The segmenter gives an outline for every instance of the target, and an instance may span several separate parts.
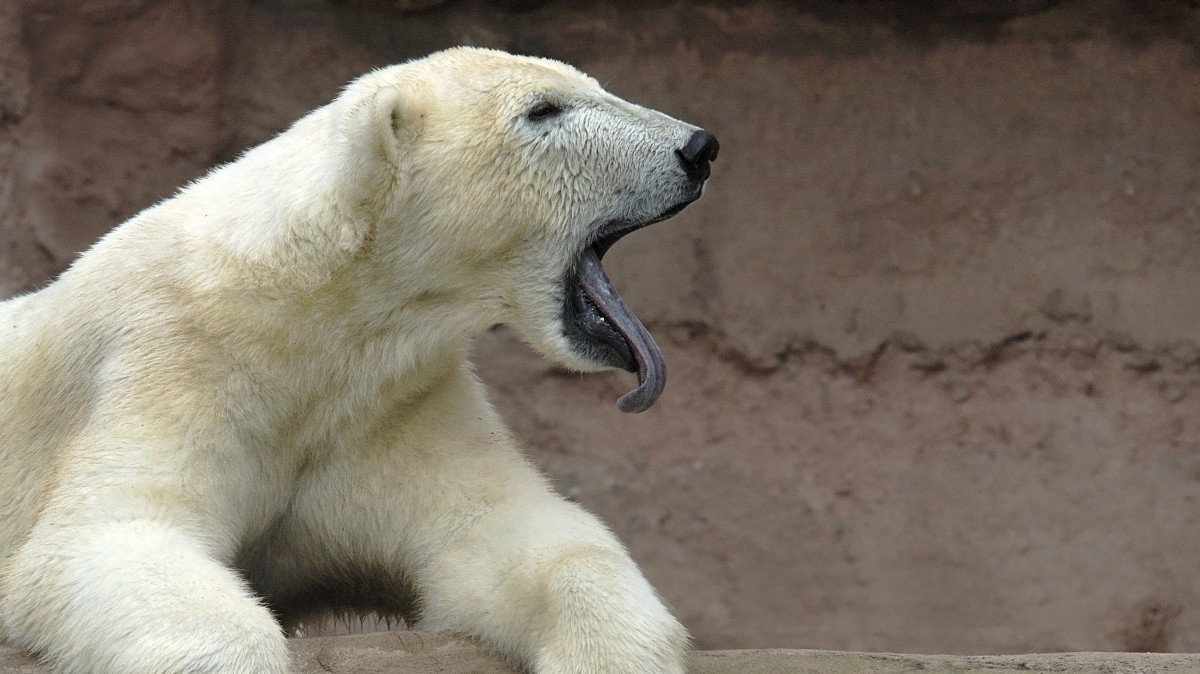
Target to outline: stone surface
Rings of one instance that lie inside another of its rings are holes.
[[[703,648],[807,647],[918,652],[993,653],[1075,650],[1200,650],[1200,347],[1200,11],[1180,0],[1086,0],[941,3],[748,0],[744,2],[409,2],[294,0],[178,3],[165,0],[21,0],[0,4],[0,296],[38,287],[108,228],[335,95],[344,81],[372,67],[464,42],[562,58],[596,75],[616,93],[705,125],[723,141],[707,197],[680,217],[623,241],[606,260],[611,276],[663,345],[672,379],[657,407],[638,418],[619,415],[612,403],[632,382],[621,374],[581,377],[550,368],[501,330],[482,341],[478,352],[499,406],[563,491],[610,521]]]
[[[1063,674],[1168,674],[1200,671],[1200,655],[1084,653],[1002,656],[927,656],[774,649],[770,650],[697,652],[690,656],[688,674],[901,674],[911,672],[954,674],[1058,673]],[[397,632],[393,633],[296,639],[292,640],[296,674],[517,674],[514,670],[474,643],[438,634]],[[25,654],[10,647],[0,646],[0,674],[40,674],[47,671]]]

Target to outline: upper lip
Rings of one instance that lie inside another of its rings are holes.
[[[602,259],[604,255],[610,247],[623,237],[637,230],[670,218],[677,214],[701,195],[697,194],[695,196],[681,201],[658,215],[647,220],[634,223],[630,223],[626,221],[611,221],[601,228],[599,233],[589,246],[594,249],[598,257]]]

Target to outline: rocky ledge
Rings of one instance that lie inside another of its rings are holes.
[[[761,650],[694,652],[689,661],[689,674],[900,674],[909,672],[969,674],[993,674],[1042,672],[1068,674],[1147,674],[1200,672],[1200,655],[1147,653],[1075,653],[991,656],[912,655],[776,649]],[[292,640],[297,672],[304,674],[511,674],[515,671],[474,642],[444,635],[416,632],[393,632],[361,635],[302,638]],[[0,645],[0,674],[38,674],[48,671],[33,659],[16,648]]]

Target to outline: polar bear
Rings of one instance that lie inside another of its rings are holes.
[[[547,358],[577,370],[621,368],[638,373],[639,386],[618,403],[626,411],[643,411],[662,391],[665,373],[655,342],[609,284],[599,260],[618,237],[673,215],[700,197],[719,147],[712,134],[612,96],[589,77],[560,62],[460,47],[367,74],[283,133],[111,231],[50,286],[0,305],[0,624],[7,639],[38,654],[57,672],[275,673],[288,671],[287,627],[325,610],[403,614],[424,628],[476,637],[527,671],[538,673],[682,673],[686,636],[617,540],[596,517],[558,496],[522,453],[494,410],[468,359],[472,339],[495,324],[508,323]]]

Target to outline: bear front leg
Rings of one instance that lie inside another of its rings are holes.
[[[416,570],[417,583],[423,602],[422,627],[471,634],[493,643],[537,674],[682,674],[687,637],[683,627],[671,616],[624,549],[595,517],[551,494],[526,493],[499,500],[466,530],[431,528],[423,534],[444,544]]]
[[[478,637],[533,674],[682,674],[687,637],[683,628],[669,613],[619,541],[597,518],[555,494],[545,479],[525,460],[483,395],[482,388],[465,367],[425,393],[420,406],[401,406],[392,422],[380,424],[382,431],[359,448],[337,453],[321,476],[315,475],[293,503],[292,514],[318,553],[369,569],[383,563],[411,582],[418,596],[420,627]]]
[[[272,616],[248,591],[236,574],[207,556],[202,545],[182,529],[150,518],[53,526],[43,522],[8,560],[0,580],[0,619],[6,636],[16,644],[37,653],[56,673],[75,674],[110,672],[128,674],[285,674],[289,666],[286,640]]]

